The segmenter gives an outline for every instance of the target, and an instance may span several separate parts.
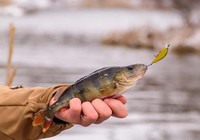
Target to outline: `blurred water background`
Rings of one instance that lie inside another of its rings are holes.
[[[128,46],[121,44],[117,45],[102,43],[102,39],[110,33],[114,31],[128,31],[134,29],[150,28],[153,30],[164,31],[166,35],[169,28],[180,28],[185,25],[185,21],[179,10],[171,9],[168,3],[163,6],[157,6],[159,0],[150,2],[144,1],[144,6],[138,6],[142,2],[132,0],[126,1],[128,4],[110,6],[109,4],[100,5],[97,0],[96,5],[90,1],[86,1],[84,6],[80,6],[81,0],[71,1],[45,1],[46,3],[35,2],[32,8],[30,1],[26,6],[22,6],[18,3],[5,4],[5,1],[1,0],[4,4],[0,10],[2,14],[0,17],[0,84],[4,84],[6,67],[8,54],[8,26],[12,21],[16,27],[16,34],[13,58],[13,64],[19,67],[14,81],[13,86],[22,84],[26,87],[32,87],[36,86],[47,87],[59,84],[72,84],[78,79],[100,68],[110,66],[119,66],[140,63],[150,64],[154,56],[159,50],[159,48],[145,49],[134,44]],[[195,45],[196,51],[186,51],[178,55],[173,50],[173,43],[166,58],[162,61],[151,66],[141,81],[132,89],[125,94],[128,100],[127,105],[130,114],[124,119],[111,118],[102,124],[98,125],[92,125],[88,127],[75,126],[71,129],[63,132],[59,135],[48,140],[62,140],[66,139],[71,140],[89,139],[102,140],[200,140],[200,57],[198,50],[200,46]],[[160,44],[161,49],[167,43],[171,43],[170,41],[156,40],[156,44]],[[17,7],[18,11],[6,10],[10,5]],[[200,27],[195,24],[194,27],[198,31]],[[195,41],[199,42],[200,39],[198,35]],[[133,7],[134,4],[139,7]],[[24,4],[22,0],[21,5]],[[182,36],[178,34],[175,36]],[[139,37],[143,40],[142,36]]]

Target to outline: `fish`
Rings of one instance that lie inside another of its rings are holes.
[[[74,98],[79,98],[82,102],[87,101],[91,101],[98,98],[99,99],[112,98],[116,98],[123,94],[124,93],[129,89],[135,85],[143,76],[147,70],[148,68],[146,65],[142,64],[132,64],[134,65],[122,66],[106,67],[98,70],[80,79],[73,84],[68,87],[60,96],[56,102],[52,105],[48,107],[43,111],[38,114],[34,119],[32,125],[35,126],[40,125],[42,126],[42,130],[44,133],[48,130],[51,125],[51,124],[56,112],[60,111],[65,108],[70,106],[69,105],[69,101]]]

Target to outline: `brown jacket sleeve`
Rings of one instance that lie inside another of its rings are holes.
[[[34,140],[42,138],[54,136],[58,134],[62,131],[71,127],[72,127],[72,124],[58,124],[54,122],[52,124],[48,131],[45,133],[42,132],[42,130],[41,126],[32,127],[32,123],[33,119],[36,114],[47,107],[50,100],[54,93],[59,90],[63,88],[68,88],[66,87],[68,86],[64,85],[62,86],[58,86],[47,88],[33,87],[35,88],[26,88],[12,89],[8,87],[4,86],[0,86],[0,140]]]

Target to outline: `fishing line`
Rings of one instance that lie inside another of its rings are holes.
[[[183,29],[180,29],[179,33],[172,39],[174,40],[169,41],[170,43],[169,45],[169,43],[166,45],[164,49],[163,49],[158,53],[150,64],[146,65],[148,67],[152,65],[152,64],[157,62],[161,60],[167,55],[169,48],[170,44],[176,44],[175,43],[178,39],[178,37],[182,34],[186,35],[184,34],[186,34],[186,29],[193,21],[195,17],[195,16],[191,18],[182,28]]]
[[[196,15],[192,16],[192,13],[191,14],[192,17],[190,18],[188,22],[183,25],[183,26],[177,34],[178,35],[174,35],[176,36],[169,41],[171,45],[172,44],[177,44],[175,43],[179,41],[177,40],[179,40],[181,36],[179,35],[183,35],[181,34],[186,35],[187,32],[185,31],[187,31],[186,28],[189,27],[196,17]],[[187,20],[182,17],[183,19],[183,23]]]

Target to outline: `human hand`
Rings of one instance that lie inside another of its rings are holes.
[[[121,96],[115,99],[111,98],[107,98],[103,100],[99,99],[96,99],[91,102],[86,101],[86,102],[81,103],[80,99],[76,98],[74,98],[71,100],[70,101],[70,108],[63,112],[60,111],[55,114],[56,117],[61,120],[74,124],[78,124],[84,126],[88,126],[94,123],[95,124],[99,124],[108,119],[111,115],[118,118],[123,118],[127,116],[128,114],[127,108],[125,107],[126,99],[124,96]],[[50,102],[50,106],[51,105],[55,102],[53,97]]]

